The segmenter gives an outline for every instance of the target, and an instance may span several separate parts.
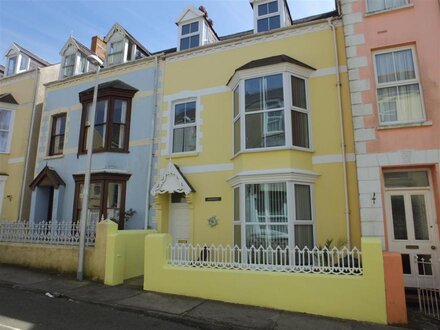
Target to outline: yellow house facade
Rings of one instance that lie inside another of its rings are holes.
[[[155,224],[160,232],[172,234],[175,243],[212,244],[247,246],[314,247],[332,239],[332,245],[360,246],[360,232],[357,184],[351,116],[342,22],[338,17],[326,17],[298,22],[275,30],[259,33],[253,31],[210,43],[201,47],[165,55],[163,61],[163,96],[159,113],[160,148],[157,174],[152,192],[154,196]]]
[[[27,67],[17,74],[11,67],[11,60],[8,68],[9,74],[0,80],[0,214],[0,220],[15,221],[19,219],[27,220],[29,216],[30,198],[30,190],[27,185],[32,181],[39,133],[39,124],[44,96],[44,84],[58,78],[59,65],[46,66],[47,62],[34,64],[45,66],[32,68],[34,59],[28,54]],[[27,53],[18,47],[15,53],[11,53],[10,58],[23,59]],[[24,68],[23,60],[17,67]]]

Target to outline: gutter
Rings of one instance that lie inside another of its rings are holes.
[[[345,214],[347,245],[349,249],[351,246],[350,223],[350,215],[349,202],[347,172],[346,147],[344,133],[343,113],[341,95],[340,66],[339,68],[338,47],[335,26],[333,25],[332,18],[327,19],[329,27],[332,31],[333,39],[333,43],[336,69],[337,91],[339,118],[340,126],[341,142],[343,170],[344,186],[345,210]]]
[[[152,141],[150,151],[148,158],[147,181],[148,179],[147,188],[146,201],[146,205],[145,222],[144,229],[148,229],[150,225],[149,217],[150,213],[150,198],[151,192],[152,170],[153,165],[152,162],[154,156],[154,152],[156,132],[156,125],[158,110],[158,96],[159,74],[159,57],[162,57],[163,54],[159,54],[155,56],[154,86],[154,90],[153,91],[154,95],[153,102],[154,106],[152,120]]]
[[[19,205],[19,216],[18,220],[22,221],[23,211],[23,205],[24,193],[27,185],[28,177],[29,156],[30,154],[31,142],[34,130],[35,119],[36,113],[36,104],[38,87],[40,83],[41,73],[40,68],[36,68],[35,74],[36,78],[32,107],[32,113],[29,132],[28,135],[28,139],[27,143],[25,160],[23,181],[21,189],[21,193]],[[28,218],[24,220],[29,220]]]

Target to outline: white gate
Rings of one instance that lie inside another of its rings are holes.
[[[416,259],[420,276],[417,279],[417,289],[419,304],[420,311],[427,315],[435,318],[440,320],[440,279],[434,275],[436,273],[432,271],[439,266],[439,260],[434,260],[430,259],[426,260],[423,258],[419,258],[421,259]]]

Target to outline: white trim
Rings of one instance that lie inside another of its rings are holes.
[[[310,78],[322,77],[324,76],[335,75],[337,74],[337,70],[336,66],[331,67],[321,68],[320,68],[310,74]],[[339,67],[339,71],[340,73],[344,73],[347,72],[347,66],[345,65],[340,65]]]
[[[169,133],[168,131],[169,148],[168,149],[169,155],[180,155],[196,153],[200,151],[200,142],[199,140],[201,136],[200,129],[201,129],[200,110],[201,109],[200,102],[200,98],[196,97],[197,98],[191,97],[189,98],[176,100],[170,103],[170,109],[169,109],[171,116],[169,119]],[[174,130],[181,128],[186,128],[189,127],[196,127],[195,148],[196,149],[187,151],[179,152],[173,152],[174,140]],[[192,102],[196,102],[195,117],[195,123],[175,125],[175,109],[176,105],[189,103]]]
[[[241,172],[226,180],[234,187],[243,183],[268,183],[293,181],[307,183],[315,183],[320,174],[315,172],[296,168],[280,168],[278,169],[269,169],[265,170],[245,171]]]
[[[328,155],[314,156],[312,158],[312,164],[323,164],[338,163],[342,163],[343,161],[343,155],[341,154],[330,154],[332,155]],[[355,154],[353,153],[347,153],[346,156],[346,161],[353,162],[355,161]]]
[[[173,163],[169,162],[167,168],[163,170],[158,180],[155,184],[151,190],[151,194],[154,196],[160,194],[169,193],[169,194],[177,192],[180,193],[184,193],[187,195],[193,191],[184,178]]]
[[[201,173],[216,172],[229,171],[234,170],[234,164],[230,163],[224,163],[222,164],[211,164],[207,165],[189,166],[180,168],[181,172],[185,174]]]
[[[8,164],[13,164],[24,163],[25,161],[25,157],[20,157],[16,158],[12,158],[8,159]]]

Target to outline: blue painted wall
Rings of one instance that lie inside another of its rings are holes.
[[[108,152],[92,154],[92,171],[115,171],[132,174],[126,185],[125,210],[132,209],[137,212],[125,223],[125,229],[135,229],[144,228],[146,212],[146,198],[151,189],[148,185],[148,167],[153,165],[148,163],[149,154],[152,147],[153,132],[152,121],[154,109],[154,64],[146,63],[132,72],[119,72],[108,77],[109,71],[101,73],[100,83],[118,79],[138,89],[132,101],[130,132],[130,142],[136,141],[138,145],[129,147],[129,153],[112,153]],[[79,93],[93,86],[94,82],[94,75],[88,75],[81,84],[74,81],[60,87],[49,87],[47,90],[40,131],[39,146],[39,155],[36,166],[36,175],[43,169],[46,164],[57,171],[66,184],[65,189],[58,204],[58,220],[72,221],[75,189],[74,174],[84,174],[86,155],[77,155],[82,111],[79,100]],[[48,148],[50,136],[51,116],[56,113],[67,112],[64,153],[63,157],[48,157]],[[32,205],[31,210],[31,220],[35,221],[39,214],[38,205]],[[33,203],[38,203],[44,200],[39,196],[37,188],[32,199]],[[145,139],[150,139],[148,144],[145,144]],[[150,221],[153,214],[149,214]]]

